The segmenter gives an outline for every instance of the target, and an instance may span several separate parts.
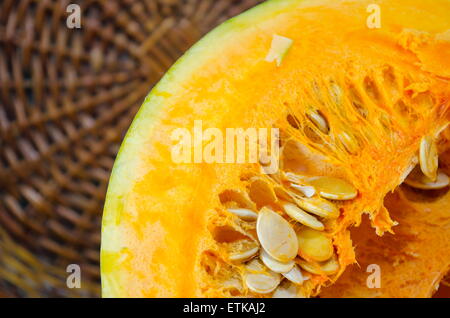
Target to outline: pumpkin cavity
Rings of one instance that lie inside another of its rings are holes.
[[[318,291],[317,282],[333,282],[346,266],[339,254],[341,247],[336,230],[340,221],[362,211],[368,206],[375,207],[374,203],[363,205],[363,195],[373,187],[381,187],[373,182],[391,179],[395,172],[399,178],[384,188],[385,193],[404,183],[420,192],[448,189],[449,177],[439,166],[438,138],[428,134],[421,139],[405,139],[403,128],[405,123],[413,127],[421,110],[412,110],[408,103],[409,97],[404,85],[409,82],[388,65],[382,71],[376,72],[361,79],[329,80],[322,85],[316,80],[309,100],[302,100],[307,104],[297,108],[291,103],[283,103],[287,113],[285,122],[280,124],[281,138],[280,170],[276,173],[268,175],[261,172],[245,173],[240,178],[242,189],[226,189],[219,194],[220,208],[224,216],[223,224],[214,226],[211,232],[220,252],[216,253],[219,263],[228,266],[232,276],[224,285],[233,296],[280,297],[301,297],[313,295]],[[362,165],[372,164],[382,170],[389,157],[381,154],[395,147],[404,147],[409,154],[396,164],[405,167],[403,175],[399,172],[374,171],[363,169]],[[217,282],[217,271],[209,264],[204,270]],[[421,98],[429,101],[435,98]],[[374,161],[364,162],[363,158]]]

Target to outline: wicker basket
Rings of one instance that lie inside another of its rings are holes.
[[[260,0],[92,0],[80,1],[58,0],[1,0],[0,5],[0,295],[35,297],[100,296],[99,256],[101,214],[109,175],[122,138],[134,115],[148,92],[173,62],[203,34],[224,20],[256,4]],[[70,264],[81,265],[82,281],[80,289],[69,289],[66,285],[66,267]],[[81,6],[81,29],[69,29],[66,24],[67,7],[71,2]]]

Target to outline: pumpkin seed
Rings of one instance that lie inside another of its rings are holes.
[[[260,258],[264,264],[265,265],[270,269],[275,272],[280,273],[285,273],[289,271],[294,267],[295,263],[293,260],[289,261],[290,262],[284,263],[280,262],[272,258],[268,253],[263,250],[262,250],[260,254]]]
[[[321,176],[319,177],[315,177],[310,179],[310,183],[317,189],[320,195],[324,198],[334,200],[351,200],[357,196],[357,191],[353,185],[344,180],[338,178],[325,176]]]
[[[354,137],[350,136],[348,133],[344,132],[343,132],[338,135],[338,138],[344,146],[348,153],[352,154],[356,154],[357,151],[359,147],[357,142]]]
[[[414,188],[425,190],[435,190],[444,188],[450,185],[450,179],[443,171],[438,171],[436,180],[434,181],[431,180],[421,172],[421,170],[416,167],[408,176],[405,181],[406,184]]]
[[[298,248],[298,243],[295,232],[289,223],[282,217],[267,207],[263,207],[259,212],[256,227],[258,239],[264,249],[272,258],[285,263],[295,258]]]
[[[297,235],[298,239],[298,243],[299,249],[298,254],[303,257],[311,259],[319,262],[329,260],[332,256],[334,251],[333,248],[332,240],[322,232],[307,228],[303,228]]]
[[[305,212],[301,209],[295,205],[291,203],[285,203],[283,206],[285,212],[292,218],[298,222],[311,228],[322,231],[324,229],[324,225],[313,216]]]
[[[286,273],[282,273],[283,276],[293,283],[299,285],[301,284],[308,279],[308,277],[304,277],[301,271],[297,265],[295,265],[290,271]]]
[[[289,181],[293,183],[299,184],[305,181],[305,178],[300,176],[295,173],[291,172],[287,172],[282,174],[282,177],[284,177],[284,179]]]
[[[304,210],[324,218],[337,218],[339,215],[339,211],[337,207],[332,203],[320,198],[312,197],[314,198],[301,198],[293,197],[298,206]]]
[[[342,89],[339,85],[333,82],[331,82],[330,93],[331,96],[333,101],[337,104],[340,105],[342,102],[342,98],[343,94]]]
[[[226,210],[235,215],[241,219],[245,221],[256,221],[258,216],[259,215],[255,212],[249,209],[241,208],[230,208]]]
[[[318,112],[314,110],[310,110],[307,114],[307,116],[320,131],[325,134],[328,134],[329,130],[329,127],[327,122]]]
[[[323,273],[324,273],[327,275],[331,275],[335,273],[339,270],[339,264],[336,258],[337,257],[332,257],[332,258],[324,263],[321,263],[320,266],[321,269]]]
[[[304,270],[310,273],[318,275],[322,275],[324,274],[320,268],[317,264],[313,264],[305,261],[303,260],[299,260],[301,261],[298,261],[299,266]]]
[[[272,296],[272,298],[305,298],[305,297],[298,289],[296,285],[286,280],[281,283],[275,291]]]
[[[252,260],[246,267],[246,272],[244,276],[244,281],[246,286],[252,291],[261,294],[266,294],[272,292],[279,284],[281,280],[280,274],[273,272],[266,268],[257,260]]]
[[[426,136],[421,139],[419,154],[419,161],[420,167],[424,175],[428,177],[432,181],[436,181],[437,176],[438,162],[438,153],[436,144],[434,140],[431,136]]]
[[[255,247],[245,251],[239,252],[234,253],[229,256],[229,259],[234,262],[239,261],[245,261],[251,258],[257,254],[259,250],[259,247]]]
[[[314,187],[312,186],[307,186],[299,185],[292,183],[291,182],[291,187],[297,190],[303,194],[305,196],[309,198],[315,195],[316,191]]]
[[[323,275],[331,275],[335,273],[339,270],[339,265],[335,257],[332,257],[331,259],[325,262],[314,264],[307,262],[303,260],[298,261],[299,266],[306,271],[312,273],[312,274]]]

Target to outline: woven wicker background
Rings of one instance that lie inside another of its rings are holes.
[[[99,256],[101,214],[109,175],[123,135],[147,93],[174,61],[202,35],[224,20],[256,4],[259,0],[100,0],[96,1],[36,0],[0,0],[0,296],[52,297],[65,296],[100,296]],[[82,270],[82,284],[80,289],[66,288],[66,267],[70,264],[79,264]],[[71,3],[79,4],[82,10],[81,29],[70,29],[66,27],[67,7]]]

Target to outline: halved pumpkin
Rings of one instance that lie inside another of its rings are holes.
[[[435,145],[446,139],[442,132],[449,123],[450,71],[450,0],[436,0],[431,3],[420,0],[378,1],[375,8],[372,1],[298,0],[271,0],[225,23],[210,33],[182,57],[150,93],[128,132],[115,163],[108,191],[103,220],[101,262],[103,297],[227,297],[231,296],[276,297],[317,295],[322,286],[332,284],[356,260],[349,228],[360,223],[365,212],[379,236],[396,225],[384,205],[384,198],[402,183],[415,166],[414,174],[406,180],[420,190],[448,187],[448,175],[438,167],[438,159],[443,150]],[[244,154],[234,153],[225,140],[228,127],[242,129],[232,139],[237,144],[248,143]],[[378,9],[382,15],[379,26],[367,22]],[[266,153],[251,154],[256,145],[270,145]],[[424,273],[426,265],[417,265],[417,273]],[[275,158],[280,146],[280,162],[265,158]],[[266,132],[253,139],[251,131]],[[440,167],[449,162],[447,157],[441,157]],[[185,138],[188,131],[193,139]]]

